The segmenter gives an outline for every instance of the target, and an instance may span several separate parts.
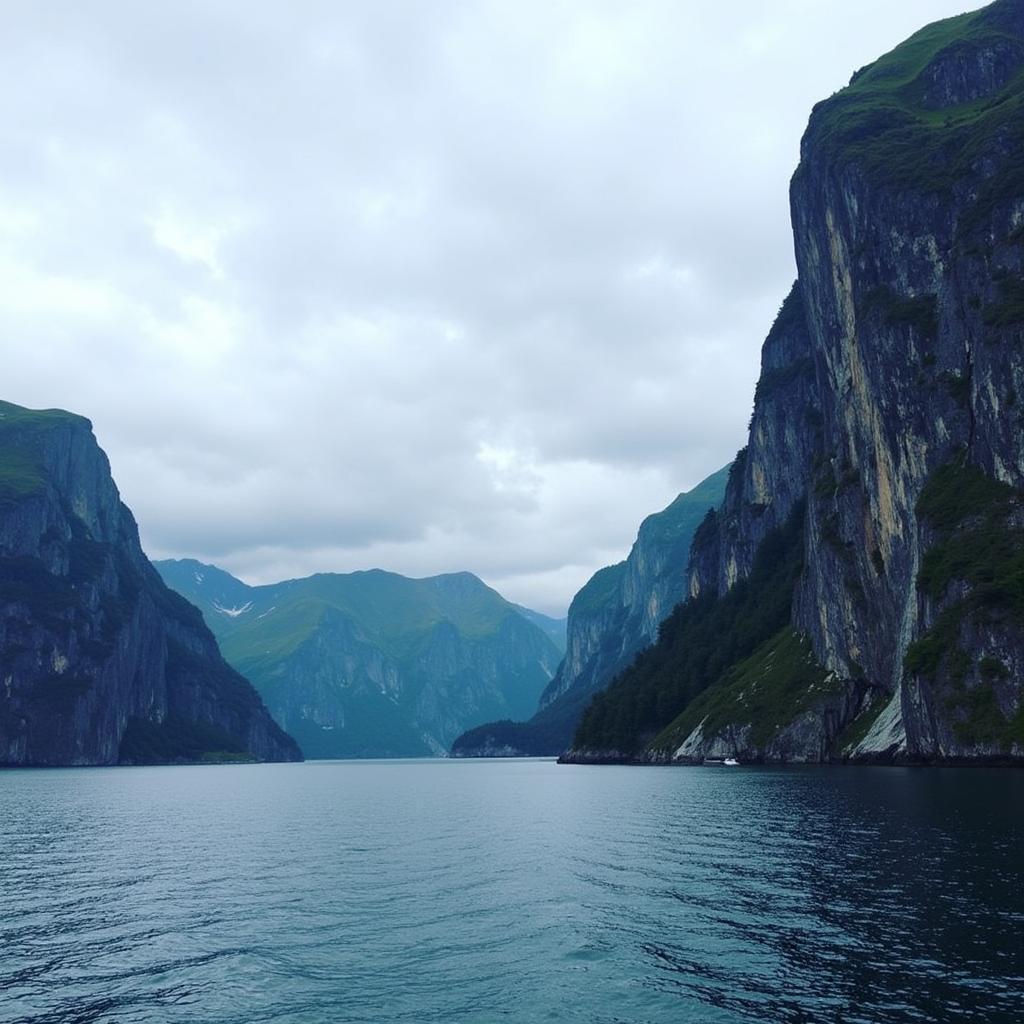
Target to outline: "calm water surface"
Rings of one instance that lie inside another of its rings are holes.
[[[1024,1020],[1024,772],[991,770],[562,768],[549,761],[442,762],[320,762],[282,766],[139,768],[0,772],[0,1021],[11,1022],[428,1022],[891,1022]]]

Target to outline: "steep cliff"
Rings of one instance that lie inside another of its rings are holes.
[[[689,591],[696,599],[726,604],[739,586],[769,595],[755,567],[766,543],[797,529],[800,559],[787,585],[785,622],[767,616],[744,633],[736,623],[723,625],[724,662],[695,675],[669,649],[685,647],[697,626],[684,617],[650,658],[595,702],[576,737],[572,759],[694,759],[732,754],[751,760],[1004,760],[1024,757],[1024,452],[1020,396],[1024,379],[1024,3],[1002,0],[980,11],[931,25],[854,77],[849,87],[814,108],[790,197],[799,279],[766,345],[748,446],[718,519],[704,525],[694,546]],[[775,365],[771,348],[788,353]]]
[[[375,757],[439,755],[467,727],[497,716],[530,714],[557,667],[562,652],[548,633],[558,634],[558,623],[510,603],[472,574],[458,573],[417,580],[378,570],[345,574],[325,574],[252,588],[217,568],[188,559],[156,563],[166,582],[201,608],[229,662],[253,682],[277,721],[296,737],[307,757]]]
[[[452,746],[454,756],[509,756],[557,754],[567,747],[588,701],[657,636],[658,626],[687,592],[686,568],[694,533],[707,514],[721,502],[731,469],[726,467],[677,497],[667,508],[644,519],[627,559],[598,571],[576,595],[570,607],[565,655],[552,682],[541,695],[538,712],[527,722],[499,721],[480,726],[459,737]]]
[[[120,500],[107,462],[86,419],[60,411],[37,412],[0,402],[0,765],[77,765],[233,759],[299,760],[298,747],[272,720],[251,686],[224,662],[198,611],[165,587],[141,550],[135,520]]]

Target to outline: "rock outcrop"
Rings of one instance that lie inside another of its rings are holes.
[[[693,640],[695,612],[676,621],[674,634],[653,648],[642,671],[624,676],[594,707],[581,726],[570,759],[698,760],[728,753],[753,761],[1000,761],[1024,758],[1024,348],[1024,4],[1002,0],[980,11],[935,24],[855,76],[848,88],[814,108],[790,192],[799,280],[766,344],[749,440],[719,516],[700,530],[691,560],[690,593],[695,601],[725,601],[739,586],[756,589],[754,566],[764,544],[794,520],[801,566],[788,585],[786,622],[767,616],[745,635],[728,624],[726,661],[680,685],[680,649]]]
[[[166,588],[142,551],[134,518],[119,497],[106,457],[95,441],[88,419],[59,411],[36,412],[0,402],[0,765],[77,765],[224,760],[298,760],[301,756],[293,740],[275,724],[249,683],[225,663],[198,610]]]

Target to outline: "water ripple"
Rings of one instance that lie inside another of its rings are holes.
[[[17,1024],[219,1024],[586,1022],[590,1024],[660,1024],[671,1021],[879,1024],[1004,1023],[1024,1020],[1024,872],[1021,855],[1024,773],[989,771],[560,768],[549,761],[336,763],[241,767],[0,772],[0,1020]]]

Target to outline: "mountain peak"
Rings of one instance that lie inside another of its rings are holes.
[[[198,604],[230,663],[254,682],[275,715],[298,738],[308,756],[412,756],[444,753],[457,732],[489,716],[530,713],[557,667],[562,651],[555,641],[559,625],[513,605],[472,573],[458,572],[414,580],[382,569],[322,574],[250,588],[214,567],[188,559],[157,564],[169,585]]]
[[[802,145],[801,173],[809,159],[837,166],[855,166],[873,182],[939,193],[947,192],[984,153],[1001,131],[1010,130],[1009,146],[1024,141],[1024,16],[1021,3],[1004,1],[981,10],[940,21],[920,30],[899,46],[854,74],[848,86],[814,108]]]

